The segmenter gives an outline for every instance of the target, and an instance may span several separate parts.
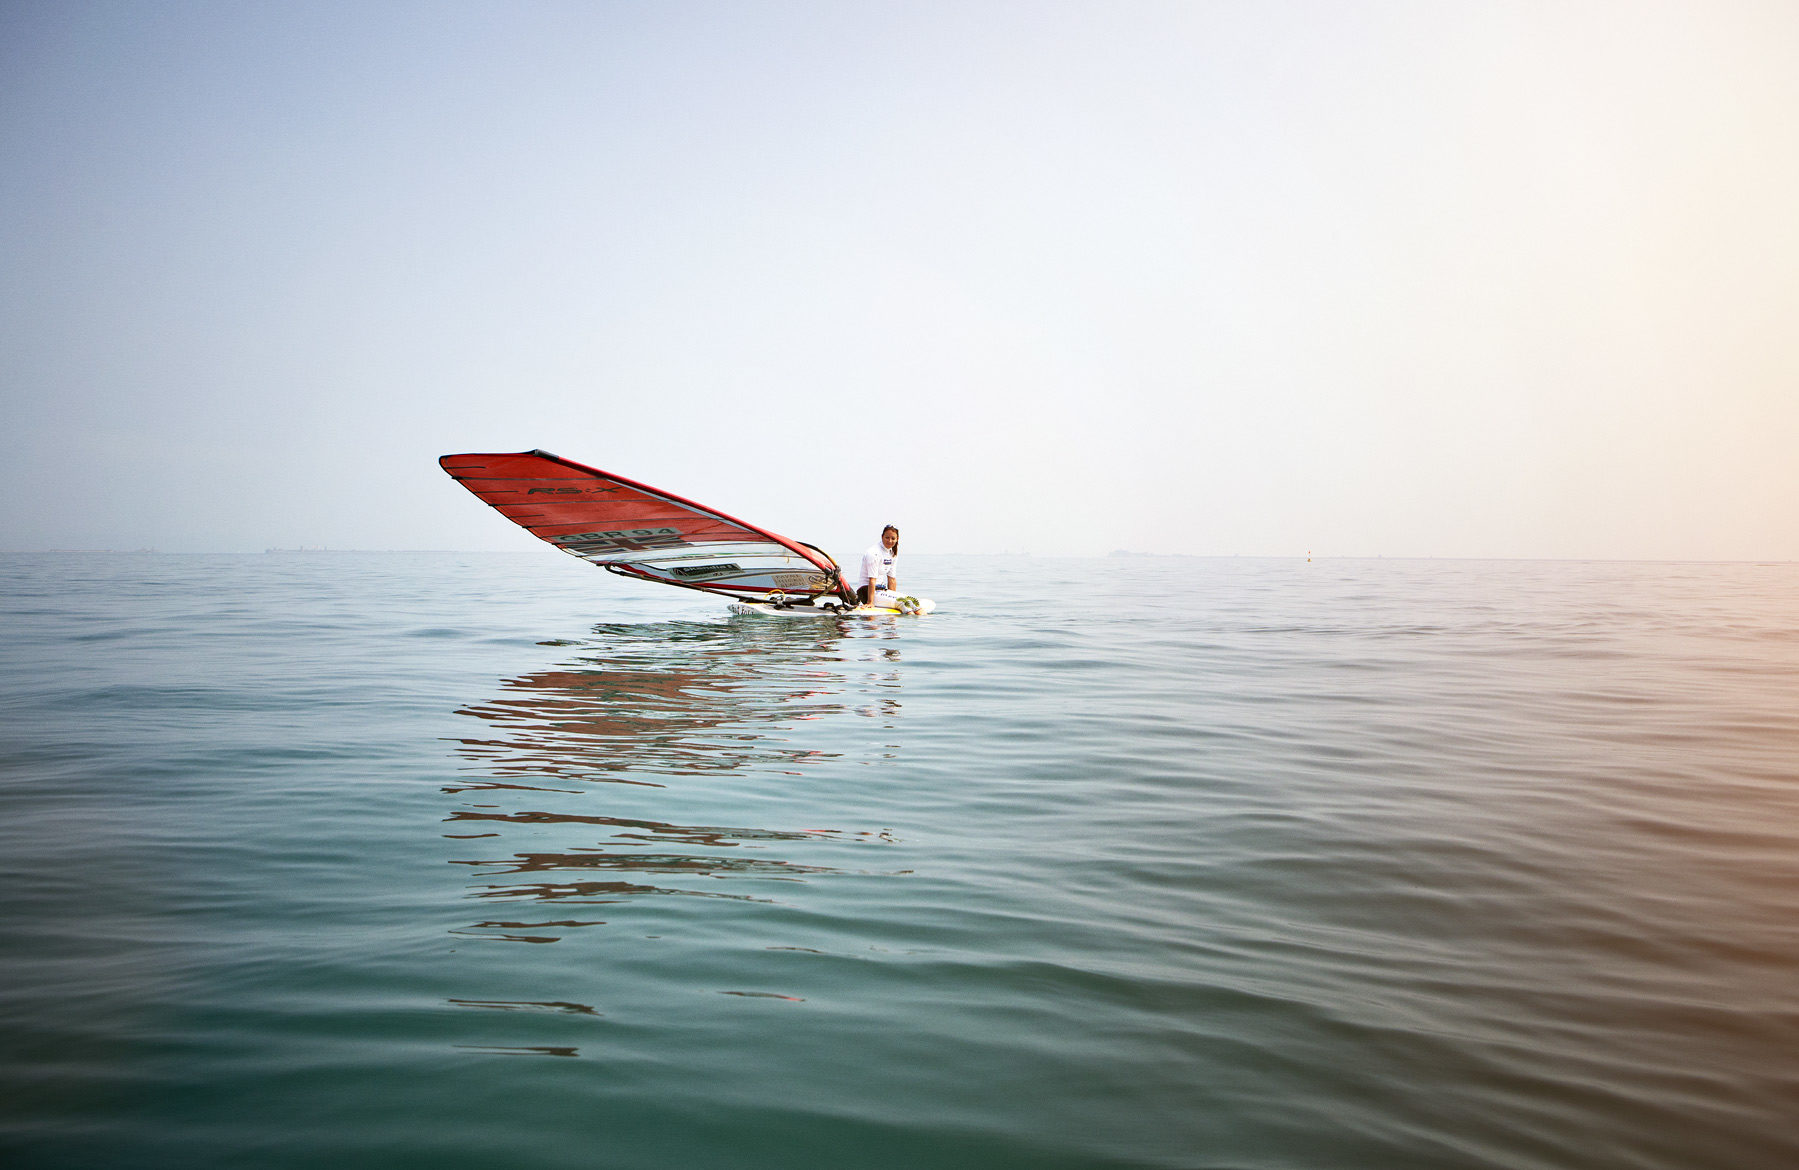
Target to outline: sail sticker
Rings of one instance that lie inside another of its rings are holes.
[[[742,567],[735,563],[724,563],[698,566],[671,566],[671,573],[685,580],[696,580],[737,575],[742,573]]]

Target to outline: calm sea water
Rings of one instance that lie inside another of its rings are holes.
[[[732,618],[711,598],[628,584],[545,550],[515,554],[13,555],[0,558],[0,1155],[8,1167],[1792,1167],[1799,1146],[1799,566],[1160,559],[912,558],[911,584],[941,604],[929,618],[858,623]]]

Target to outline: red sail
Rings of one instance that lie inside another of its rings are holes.
[[[617,573],[731,596],[761,598],[775,591],[797,599],[837,592],[837,566],[824,552],[664,491],[540,451],[511,454],[459,454],[443,456],[439,462],[447,473],[506,517],[557,548]]]

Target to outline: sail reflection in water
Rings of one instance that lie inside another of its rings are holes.
[[[809,881],[841,870],[802,859],[808,846],[890,839],[883,830],[696,823],[664,818],[674,808],[686,813],[723,799],[739,808],[742,793],[725,790],[751,775],[789,784],[844,757],[828,747],[831,725],[847,717],[897,714],[898,652],[889,646],[875,652],[881,700],[854,702],[840,667],[871,656],[842,653],[845,642],[870,651],[864,637],[848,637],[835,622],[738,622],[599,625],[573,658],[555,667],[505,681],[499,695],[457,712],[486,723],[483,732],[456,741],[466,774],[443,791],[467,802],[448,812],[446,838],[470,843],[470,853],[451,862],[475,871],[467,895],[488,905],[555,907],[550,915],[497,914],[456,930],[460,936],[533,943],[559,942],[573,928],[606,923],[567,908],[617,904],[652,895],[772,902],[769,881]],[[718,888],[719,880],[736,880],[742,888]]]
[[[775,763],[798,769],[817,753],[763,734],[767,725],[830,715],[845,710],[841,680],[825,667],[840,639],[836,629],[793,629],[791,624],[744,630],[745,623],[665,623],[629,626],[597,626],[588,652],[569,665],[506,681],[502,696],[458,712],[487,720],[501,737],[461,739],[461,755],[481,764],[491,778],[470,783],[469,788],[549,784],[566,791],[568,780],[661,784],[666,777],[740,771],[753,765]]]

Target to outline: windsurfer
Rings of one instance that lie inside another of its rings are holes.
[[[888,608],[896,608],[894,595],[898,590],[896,564],[899,548],[899,529],[889,524],[882,531],[879,543],[863,553],[857,577],[856,595],[858,604],[862,606],[875,605]]]

